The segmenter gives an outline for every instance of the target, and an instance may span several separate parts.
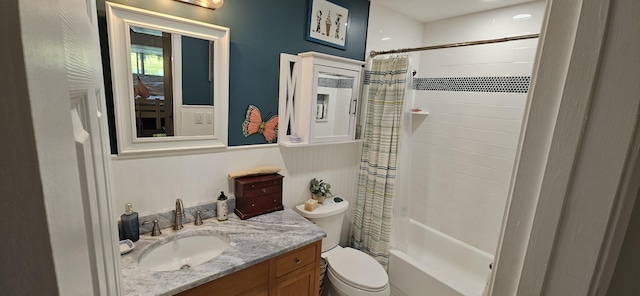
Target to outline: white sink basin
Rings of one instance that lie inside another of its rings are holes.
[[[139,260],[139,267],[149,270],[158,271],[169,271],[183,269],[198,265],[208,261],[219,255],[229,247],[230,242],[229,238],[220,235],[206,234],[197,234],[199,235],[188,236],[175,239],[153,248],[145,254],[143,254]]]

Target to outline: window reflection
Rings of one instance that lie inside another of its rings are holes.
[[[174,135],[173,120],[173,104],[171,75],[164,76],[164,73],[171,73],[171,34],[143,27],[131,26],[130,32],[131,44],[131,66],[134,91],[134,99],[137,137],[161,137]]]

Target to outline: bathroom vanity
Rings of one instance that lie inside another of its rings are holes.
[[[318,241],[255,265],[178,294],[182,296],[203,295],[234,295],[251,296],[285,295],[316,296],[319,289],[318,275],[320,267],[320,256],[321,242]]]
[[[321,246],[321,241],[326,235],[322,230],[290,209],[286,209],[240,221],[236,215],[230,215],[229,220],[222,222],[207,218],[202,226],[186,225],[182,230],[162,229],[162,235],[153,237],[148,234],[142,234],[133,251],[121,256],[122,286],[123,295],[295,295],[317,295],[319,288],[319,273]],[[166,271],[154,271],[140,266],[139,260],[157,247],[181,238],[205,234],[215,234],[229,239],[229,244],[226,250],[209,261],[182,269]]]

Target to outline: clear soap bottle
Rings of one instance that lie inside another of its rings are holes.
[[[134,242],[139,241],[139,222],[138,213],[133,211],[132,204],[127,202],[125,205],[125,213],[121,217],[121,226],[123,239],[129,239]]]
[[[228,218],[228,209],[227,198],[224,193],[222,190],[217,200],[217,220],[222,221],[226,221]]]

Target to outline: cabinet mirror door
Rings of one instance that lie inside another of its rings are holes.
[[[350,70],[319,65],[315,65],[314,70],[314,84],[312,96],[310,134],[310,142],[314,143],[348,141],[353,139],[358,92],[358,85],[360,81],[359,75],[359,71]]]

